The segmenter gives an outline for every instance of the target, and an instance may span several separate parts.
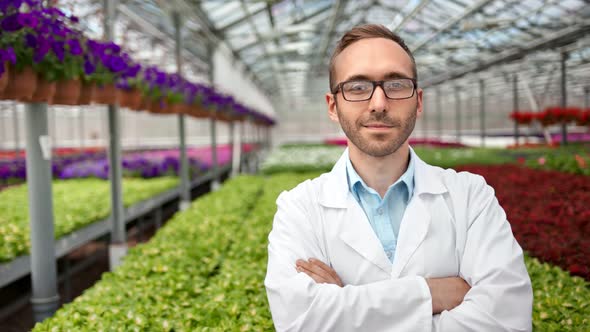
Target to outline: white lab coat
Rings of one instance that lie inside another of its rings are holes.
[[[277,200],[278,208],[269,238],[269,258],[265,284],[275,328],[279,331],[372,331],[530,331],[532,327],[532,288],[524,262],[522,249],[514,238],[505,213],[498,203],[493,190],[481,176],[429,166],[411,150],[415,162],[415,189],[402,220],[394,262],[391,264],[360,206],[349,192],[346,175],[346,151],[331,171],[313,180],[305,181],[290,191],[282,193]],[[424,278],[446,277],[460,276],[472,287],[458,307],[433,316],[430,291]],[[318,258],[333,268],[344,283],[343,288],[330,284],[318,284],[304,273],[298,273],[295,268],[296,259]]]

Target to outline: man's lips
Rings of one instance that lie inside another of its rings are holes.
[[[376,129],[388,129],[393,127],[393,125],[384,124],[380,123],[371,123],[367,124],[362,125],[367,128]]]

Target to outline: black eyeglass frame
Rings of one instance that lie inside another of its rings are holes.
[[[342,86],[347,83],[354,82],[368,82],[372,83],[373,87],[372,91],[368,98],[360,100],[350,100],[346,98],[344,93],[342,93],[344,100],[351,102],[359,102],[366,101],[371,99],[374,93],[377,86],[381,87],[383,91],[386,98],[393,100],[403,100],[408,99],[413,97],[418,87],[416,79],[412,78],[396,78],[390,79],[377,81],[365,80],[360,80],[358,79],[346,81],[337,84],[336,89],[331,93],[335,96],[338,92],[342,92]],[[384,82],[393,81],[395,80],[410,80],[413,84],[413,88],[412,93],[409,97],[401,98],[392,98],[388,96],[383,87]]]

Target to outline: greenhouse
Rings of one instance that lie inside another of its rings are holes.
[[[586,0],[227,0],[0,0],[0,331],[590,331],[590,130],[590,6]]]

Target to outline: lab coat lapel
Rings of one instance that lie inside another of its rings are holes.
[[[392,268],[391,274],[392,278],[398,278],[418,248],[424,240],[427,234],[430,224],[431,216],[427,207],[418,195],[414,195],[407,208],[403,216],[397,244],[395,257]]]
[[[371,226],[364,212],[360,206],[355,200],[352,195],[349,195],[349,199],[348,207],[342,219],[342,226],[340,234],[340,239],[366,259],[374,264],[388,274],[391,272],[391,264],[384,251],[380,241]]]

